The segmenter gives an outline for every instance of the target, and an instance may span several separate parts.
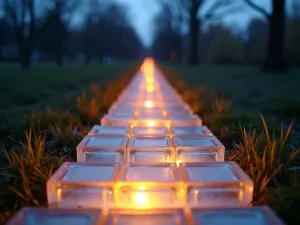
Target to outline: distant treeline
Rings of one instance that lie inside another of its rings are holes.
[[[200,31],[199,46],[198,53],[200,61],[207,62],[224,64],[260,64],[264,61],[267,49],[268,31],[268,25],[266,21],[259,19],[255,19],[250,22],[246,33],[237,34],[227,27],[220,25],[212,25],[205,31]],[[161,60],[188,61],[189,51],[189,38],[185,37],[182,44],[178,47],[177,34],[163,30],[162,29],[156,36],[152,50],[155,57]],[[300,18],[288,21],[286,26],[285,45],[286,62],[291,66],[300,66]]]
[[[127,10],[124,6],[117,4],[113,4],[108,1],[104,4],[99,5],[97,0],[84,1],[85,5],[81,2],[74,0],[68,0],[64,1],[56,0],[50,0],[39,7],[45,9],[37,15],[37,11],[31,11],[29,6],[16,5],[17,8],[11,7],[6,8],[5,16],[0,19],[0,60],[20,60],[22,67],[30,67],[31,61],[35,60],[56,61],[58,66],[62,65],[66,59],[75,60],[81,60],[87,63],[93,60],[114,59],[135,59],[141,57],[145,51],[140,39],[128,19]],[[80,12],[80,17],[83,22],[74,25],[74,19],[76,12]],[[27,12],[22,20],[19,14],[23,9]],[[27,15],[32,15],[33,20],[26,21]],[[14,21],[14,15],[18,15],[18,19]],[[86,13],[79,10],[87,8]],[[30,34],[27,30],[31,30]]]

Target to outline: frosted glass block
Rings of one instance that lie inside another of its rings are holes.
[[[169,116],[168,118],[170,121],[170,125],[173,126],[200,126],[202,125],[202,121],[198,116],[194,115],[189,115],[191,116]]]
[[[169,127],[170,122],[167,120],[157,120],[150,118],[148,119],[144,118],[146,119],[136,120],[132,122],[132,126],[139,126],[156,127]]]
[[[134,120],[134,116],[115,116],[107,114],[101,120],[101,125],[114,126],[130,126]]]
[[[134,149],[128,149],[128,157],[127,162],[130,163],[171,163],[175,162],[175,153],[174,149],[166,148],[156,148],[158,149],[153,148],[149,148],[145,149],[141,148],[138,148]]]
[[[64,163],[47,182],[47,191],[48,205],[52,207],[65,208],[94,208],[109,207],[113,206],[115,202],[114,197],[114,186],[120,170],[120,164],[116,163]]]
[[[148,164],[145,163],[141,164],[129,164],[122,169],[120,180],[118,183],[119,189],[117,192],[118,195],[117,200],[118,207],[127,207],[140,209],[151,208],[165,208],[182,207],[184,204],[184,187],[180,177],[178,169],[175,164]]]
[[[141,118],[154,117],[154,118],[157,117],[161,119],[166,119],[166,115],[165,111],[161,109],[157,110],[153,110],[149,109],[151,110],[143,110],[138,112],[137,119]]]
[[[128,148],[169,148],[173,148],[173,144],[171,138],[168,136],[132,136],[129,141]]]
[[[136,111],[136,107],[122,107],[114,106],[109,109],[109,114],[111,115],[123,113],[128,113],[126,114],[134,115]]]
[[[112,136],[104,135],[102,136],[86,136],[79,144],[76,149],[77,151],[77,161],[80,162],[119,162],[123,163],[125,155],[125,147],[127,146],[128,138],[127,136]]]
[[[209,136],[213,135],[211,131],[206,127],[208,126],[174,126],[170,128],[172,135],[181,136],[190,136],[194,135],[199,136]]]
[[[99,225],[100,221],[102,217],[102,213],[101,210],[85,209],[86,210],[80,209],[57,209],[37,208],[33,208],[23,207],[6,225],[57,225],[61,224],[66,225]]]
[[[110,115],[116,117],[127,117],[125,118],[129,117],[132,117],[136,115],[135,111],[118,111],[120,110],[116,111],[116,110],[112,112],[108,115]]]
[[[168,117],[176,116],[177,115],[188,116],[193,115],[193,112],[191,110],[184,108],[176,110],[165,109],[166,113],[167,113]]]
[[[104,225],[187,225],[187,220],[183,210],[177,209],[172,210],[172,209],[165,209],[157,210],[159,209],[142,210],[122,209],[117,210],[110,210]]]
[[[268,206],[262,206],[264,207],[259,207],[235,209],[218,209],[210,210],[192,209],[191,211],[193,224],[210,225],[228,224],[233,225],[285,225]]]
[[[134,127],[132,130],[132,134],[135,135],[168,135],[168,131],[167,127]]]
[[[90,136],[95,135],[126,135],[130,133],[130,127],[128,126],[102,126],[96,125],[89,131],[88,135]]]
[[[174,143],[176,147],[176,160],[179,162],[224,162],[225,149],[224,145],[214,136],[173,136]]]
[[[226,162],[222,163],[184,163],[180,164],[179,168],[187,187],[187,196],[186,202],[188,206],[194,206],[206,208],[219,207],[217,208],[245,207],[249,206],[253,197],[253,182],[241,168],[235,162]]]

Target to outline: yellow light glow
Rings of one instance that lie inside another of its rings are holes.
[[[182,164],[182,160],[177,160],[176,163],[178,167],[181,162]]]
[[[155,122],[153,121],[148,121],[147,124],[147,126],[152,127],[156,126],[155,125]]]
[[[146,77],[146,83],[149,84],[153,84],[154,82],[154,81],[153,77]]]
[[[147,88],[147,92],[154,92],[154,86],[152,85],[147,85],[147,86],[146,90]]]
[[[144,186],[139,186],[137,189],[140,191],[145,191],[146,189],[146,187]]]
[[[136,205],[141,207],[146,205],[148,201],[148,197],[147,193],[143,192],[137,192],[139,193],[135,193],[134,196],[134,201]]]
[[[153,106],[153,102],[151,101],[146,101],[144,105],[146,108],[152,108]]]

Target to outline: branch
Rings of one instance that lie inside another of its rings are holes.
[[[263,15],[268,19],[272,18],[271,17],[271,15],[264,9],[254,3],[250,0],[244,0],[244,1],[247,5],[251,7],[255,10],[259,12]]]

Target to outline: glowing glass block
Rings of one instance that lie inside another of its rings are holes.
[[[169,117],[171,127],[172,126],[201,126],[202,124],[202,120],[197,116],[193,115],[193,116],[181,118],[177,117]]]
[[[183,108],[179,110],[173,110],[165,109],[166,112],[168,117],[177,116],[186,117],[190,117],[188,116],[193,115],[192,111],[184,108]]]
[[[174,126],[170,128],[172,135],[181,136],[190,136],[194,135],[199,136],[209,136],[213,135],[211,131],[206,127],[208,126]]]
[[[87,210],[71,209],[58,209],[36,208],[26,208],[21,209],[7,224],[8,225],[56,225],[60,224],[67,225],[98,225],[102,217],[102,213],[101,210],[85,209]]]
[[[102,208],[109,207],[114,205],[114,186],[120,170],[120,165],[117,163],[64,163],[47,182],[47,193],[48,205],[52,207],[65,208]]]
[[[160,210],[157,209],[145,210],[119,209],[120,210],[110,210],[104,225],[187,225],[187,220],[183,211],[183,210],[162,209]]]
[[[246,207],[250,205],[253,195],[253,182],[241,168],[235,162],[226,162],[222,163],[184,163],[180,164],[179,168],[187,186],[187,197],[186,201],[188,206],[194,206],[206,208],[210,208],[215,207],[219,208],[240,207]]]
[[[129,141],[128,148],[162,148],[166,147],[173,148],[173,144],[171,138],[168,136],[152,136],[148,135],[150,136],[132,136]]]
[[[168,135],[169,132],[168,131],[167,127],[134,127],[132,130],[132,134],[135,135]]]
[[[145,119],[135,120],[132,122],[132,126],[139,126],[156,127],[169,127],[169,123],[170,124],[168,120],[157,120],[149,118],[150,119]]]
[[[130,127],[128,126],[102,126],[96,125],[89,131],[88,135],[92,136],[93,135],[125,135],[130,133]]]
[[[133,123],[134,119],[134,116],[115,116],[107,114],[101,120],[101,125],[114,126],[129,126]]]
[[[111,136],[106,135],[104,136],[86,136],[79,144],[76,149],[77,151],[77,161],[80,162],[124,162],[125,148],[127,146],[128,138],[127,136],[115,136],[111,135]]]
[[[120,180],[118,183],[119,189],[117,192],[117,205],[120,207],[128,207],[137,209],[154,208],[167,208],[180,207],[184,205],[184,191],[183,184],[179,175],[179,171],[175,164],[145,164],[129,164],[122,169]]]
[[[176,148],[176,157],[177,161],[184,162],[224,162],[225,149],[224,145],[214,136],[174,136],[173,138]]]
[[[226,224],[235,225],[285,225],[268,206],[264,206],[262,207],[256,207],[244,209],[219,209],[209,210],[193,209],[191,210],[192,216],[193,224],[210,225]]]
[[[111,107],[109,110],[109,114],[111,115],[123,113],[130,114],[130,115],[135,114],[136,108],[137,107],[127,107],[113,106],[115,107]]]
[[[175,153],[174,149],[170,148],[149,148],[145,149],[141,148],[134,148],[132,149],[128,149],[128,157],[127,162],[130,163],[171,163],[175,162]]]

